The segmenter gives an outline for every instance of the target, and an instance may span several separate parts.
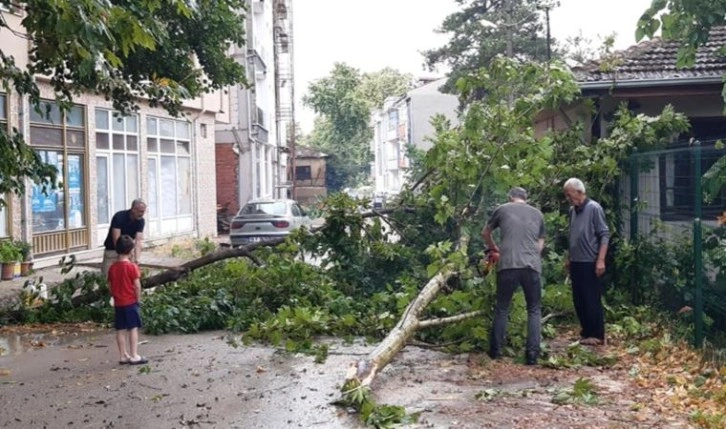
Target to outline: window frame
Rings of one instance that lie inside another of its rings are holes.
[[[298,181],[312,181],[312,169],[310,165],[296,165],[295,168],[295,180]],[[308,175],[301,174],[299,173],[302,171],[306,171]]]
[[[149,198],[147,202],[150,208],[148,217],[161,221],[192,217],[194,213],[193,154],[192,123],[171,118],[147,116],[145,121],[146,129],[146,155],[150,174],[153,163],[155,184],[149,184]],[[173,157],[174,161],[175,202],[173,215],[165,214],[166,206],[163,198],[159,198],[163,192],[164,177],[163,162]],[[188,197],[188,210],[180,212],[182,194],[179,187],[183,185],[180,176],[180,159],[188,161],[187,184],[189,188]],[[169,148],[169,142],[173,142],[174,151],[163,150],[164,143]],[[174,132],[166,132],[162,129],[164,124],[172,127],[167,129]],[[185,143],[187,148],[186,153],[182,153],[180,149]],[[182,129],[186,130],[186,135],[179,135]],[[156,141],[154,148],[150,144],[152,140]],[[152,196],[152,189],[156,192]]]
[[[89,225],[89,207],[88,165],[86,157],[88,153],[88,139],[87,106],[74,104],[69,111],[63,112],[55,101],[43,99],[40,103],[46,105],[51,114],[58,111],[58,123],[31,108],[29,124],[30,130],[29,144],[35,151],[55,152],[62,157],[62,169],[57,178],[60,185],[54,193],[62,193],[63,205],[63,228],[39,230],[34,229],[33,234],[55,233],[83,229],[87,229]],[[70,226],[72,199],[70,184],[70,165],[69,160],[71,156],[79,156],[80,179],[78,184],[82,207],[80,225]],[[34,137],[34,130],[38,132],[44,130],[55,130],[60,131],[60,145],[54,143],[38,142]],[[69,144],[70,135],[83,137],[81,144]],[[81,121],[80,125],[74,124],[69,120],[74,117],[73,112],[77,112],[77,116]],[[31,198],[38,189],[33,185]],[[34,221],[37,213],[31,209]]]
[[[0,238],[10,237],[12,234],[12,223],[10,217],[10,194],[5,194],[4,198],[7,205],[0,207]],[[6,93],[0,92],[0,105],[2,109],[2,116],[0,116],[0,127],[3,127],[6,133],[10,132],[8,115],[9,107],[9,99]]]
[[[399,121],[399,113],[397,109],[393,109],[388,111],[387,128],[388,131],[392,131],[397,130],[398,125]]]
[[[691,220],[695,217],[694,197],[693,192],[695,188],[693,170],[695,166],[692,148],[674,146],[657,155],[658,171],[660,218],[664,221],[684,221]],[[704,142],[701,148],[702,164],[701,169],[703,174],[721,157],[726,156],[726,149],[716,149],[714,142]],[[713,218],[723,213],[726,208],[726,185],[720,190],[720,196],[710,203],[706,201],[702,201],[702,218]],[[669,170],[678,176],[673,178],[674,183],[669,186]],[[671,158],[672,168],[669,168],[669,157],[683,156],[687,159],[675,159]],[[678,201],[685,201],[680,205]],[[673,201],[669,205],[669,199]]]
[[[96,138],[96,147],[97,175],[100,157],[106,160],[106,205],[105,222],[101,222],[101,206],[98,202],[101,189],[97,180],[96,198],[97,210],[97,226],[110,225],[113,214],[125,208],[135,199],[141,197],[141,143],[140,120],[139,115],[120,116],[119,112],[106,108],[96,107],[94,111],[95,115],[94,131]],[[123,203],[117,205],[113,178],[118,176],[115,165],[115,157],[119,155],[123,156],[123,178],[120,182],[124,187],[122,199]],[[135,157],[136,169],[134,173],[136,177],[136,189],[132,189],[128,179],[129,166],[131,157]],[[108,147],[99,147],[99,134],[106,134]],[[120,149],[115,147],[117,135],[123,139],[124,148]],[[129,149],[129,137],[135,137],[136,143],[136,150]],[[106,117],[106,124],[98,124],[102,114]],[[122,122],[123,130],[115,129],[115,124]],[[135,125],[135,131],[130,125],[132,118]]]

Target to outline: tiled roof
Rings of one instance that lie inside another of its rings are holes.
[[[697,50],[695,63],[692,67],[684,68],[677,68],[676,64],[679,41],[667,41],[657,38],[637,44],[615,54],[618,59],[610,70],[601,70],[600,60],[572,69],[579,82],[597,82],[606,81],[678,79],[719,78],[726,73],[726,57],[719,52],[726,43],[726,27],[716,27],[711,30],[708,42]]]
[[[295,149],[295,158],[325,158],[329,156],[329,155],[306,146],[298,145]]]

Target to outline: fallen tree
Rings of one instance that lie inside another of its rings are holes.
[[[467,108],[460,118],[461,125],[453,128],[443,117],[434,121],[436,135],[432,148],[425,154],[424,165],[418,166],[422,176],[412,178],[418,189],[401,192],[402,204],[417,205],[428,204],[436,209],[432,217],[438,227],[449,231],[449,243],[457,243],[466,235],[477,236],[484,223],[488,209],[503,202],[506,191],[516,185],[529,189],[530,203],[542,210],[554,225],[555,234],[561,233],[566,222],[562,214],[560,185],[569,177],[579,177],[586,181],[598,200],[612,207],[613,187],[621,173],[620,166],[635,147],[644,148],[665,144],[671,135],[687,127],[684,117],[667,108],[656,118],[636,116],[623,107],[615,113],[610,138],[602,138],[591,145],[581,145],[581,131],[576,123],[569,129],[536,136],[534,126],[540,112],[559,111],[562,106],[574,103],[580,91],[568,69],[553,63],[545,65],[525,64],[502,58],[493,61],[491,67],[459,82],[458,89]],[[464,261],[468,252],[439,252],[443,259],[434,262],[440,267],[405,309],[399,321],[382,341],[366,358],[352,364],[348,369],[342,391],[345,404],[358,407],[362,415],[376,406],[368,394],[362,394],[385,367],[422,329],[460,322],[483,315],[480,305],[449,317],[433,318],[429,315],[437,311],[431,306],[440,296],[450,279],[460,277],[470,269]],[[419,232],[429,236],[433,224]],[[563,243],[564,239],[552,237],[552,243]],[[471,95],[486,93],[485,99]],[[478,249],[472,245],[468,257]],[[559,314],[553,311],[545,320]]]
[[[257,249],[265,247],[275,247],[282,244],[286,241],[286,237],[280,237],[236,247],[221,248],[195,259],[186,262],[176,267],[171,267],[141,280],[142,289],[148,289],[157,287],[180,280],[192,272],[217,262],[229,259],[242,257],[247,258],[256,265],[260,265],[261,261],[252,253]],[[90,303],[99,299],[102,291],[94,290],[74,297],[73,304],[77,306]],[[359,214],[362,219],[385,216],[394,213],[394,208],[379,210],[370,210]],[[325,228],[325,224],[310,228],[310,233],[314,234],[319,232]],[[415,209],[405,207],[400,210],[409,212]],[[74,264],[76,258],[71,258],[70,266]]]
[[[355,202],[338,195],[328,197],[325,225],[306,237],[300,236],[300,249],[322,259],[323,270],[314,269],[318,285],[325,285],[335,290],[335,307],[329,294],[303,302],[296,296],[276,306],[265,307],[254,329],[240,328],[244,335],[254,331],[253,340],[285,341],[289,333],[300,334],[303,342],[312,338],[304,335],[341,333],[330,326],[356,327],[342,333],[346,335],[368,335],[384,339],[367,357],[351,365],[344,388],[346,395],[369,387],[374,379],[418,333],[430,334],[434,342],[472,338],[471,349],[485,348],[488,335],[483,327],[492,297],[491,277],[483,287],[473,279],[470,261],[482,247],[474,242],[490,208],[504,201],[503,196],[511,186],[525,186],[530,192],[530,202],[543,210],[557,235],[566,223],[560,207],[560,183],[569,176],[584,177],[598,200],[607,198],[607,185],[617,182],[619,162],[637,142],[654,143],[672,135],[681,123],[679,117],[665,114],[657,120],[618,112],[614,121],[621,129],[611,141],[603,139],[597,145],[581,146],[579,130],[541,137],[535,136],[532,124],[537,113],[572,101],[577,88],[570,74],[555,65],[522,64],[504,58],[487,71],[461,84],[464,99],[474,91],[485,91],[489,97],[471,103],[462,118],[462,125],[454,128],[444,119],[435,120],[436,140],[419,167],[422,177],[411,176],[415,185],[400,192],[397,209],[361,213]],[[250,285],[284,284],[285,290],[268,287],[268,296],[317,288],[290,275],[288,259],[253,252],[261,247],[279,246],[284,240],[279,239],[236,248],[222,249],[144,279],[143,288],[157,287],[183,279],[195,270],[229,258],[249,258],[253,264],[242,264],[234,275],[252,267],[263,274],[233,292],[245,293]],[[445,330],[473,325],[472,318],[482,316],[478,329],[448,334]],[[400,240],[389,240],[383,222]],[[194,287],[206,289],[208,279],[204,276]],[[79,302],[91,302],[90,294],[78,297]],[[364,220],[390,214],[384,221]],[[374,314],[358,311],[361,307],[373,308]],[[234,308],[245,317],[248,309]],[[252,266],[263,262],[264,271]],[[162,298],[163,287],[154,295]],[[549,261],[558,263],[556,254]]]

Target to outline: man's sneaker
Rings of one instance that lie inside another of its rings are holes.
[[[535,352],[527,352],[525,355],[525,365],[530,365],[528,366],[536,365],[538,360],[538,356],[539,354]]]
[[[488,355],[492,360],[496,360],[501,358],[501,352],[500,350],[490,349],[488,353]]]

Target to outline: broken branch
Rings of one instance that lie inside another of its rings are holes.
[[[424,320],[420,321],[418,325],[421,328],[425,328],[445,325],[462,321],[479,316],[486,312],[479,310],[443,318]]]

